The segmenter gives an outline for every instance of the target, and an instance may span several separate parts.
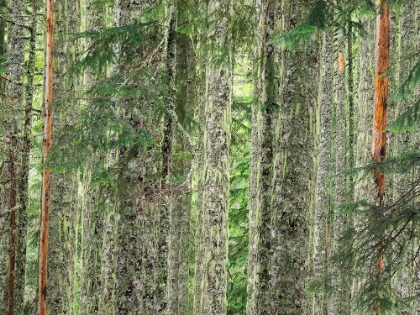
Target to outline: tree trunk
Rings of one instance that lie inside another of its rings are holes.
[[[205,179],[201,172],[202,168],[201,167],[205,162],[204,133],[200,132],[198,136],[198,141],[196,145],[198,153],[197,163],[194,166],[197,184],[196,193],[197,193],[195,242],[195,251],[194,290],[193,313],[197,314],[201,312],[201,297],[202,287],[204,283],[202,279],[203,272],[202,272],[204,257],[204,239],[201,237],[205,230],[204,225],[204,215],[202,202],[203,202],[204,183]],[[199,27],[199,31],[197,47],[198,54],[197,71],[197,79],[198,83],[196,89],[196,95],[195,102],[198,104],[197,113],[200,130],[204,130],[205,128],[206,81],[205,77],[206,73],[206,65],[205,61],[206,55],[204,49],[206,41],[206,30],[207,16],[203,14],[203,20]],[[207,12],[206,2],[200,1],[198,8],[199,12]]]
[[[281,310],[282,314],[302,314],[309,313],[310,301],[305,291],[307,284],[308,275],[311,269],[310,245],[313,237],[313,223],[315,211],[316,169],[318,161],[312,157],[312,152],[316,152],[316,136],[315,123],[320,75],[319,56],[320,45],[314,38],[308,45],[296,47],[293,51],[285,49],[281,49],[279,70],[281,86],[278,100],[279,108],[279,117],[276,123],[276,133],[273,166],[274,171],[273,182],[273,201],[269,235],[271,244],[270,255],[269,288],[268,292],[271,312]],[[287,1],[282,3],[281,13],[283,12],[281,28],[281,32],[287,32],[305,19],[314,1]]]
[[[23,116],[22,137],[19,148],[22,158],[20,167],[18,169],[19,175],[17,185],[17,202],[20,207],[17,217],[17,242],[16,275],[15,298],[15,314],[24,314],[25,298],[26,275],[27,261],[26,256],[27,248],[28,212],[30,157],[32,132],[33,98],[36,44],[37,20],[37,1],[33,0],[30,4],[32,12],[26,23],[28,24],[29,37],[28,50],[28,58],[25,64],[26,77],[25,92],[25,98]]]
[[[42,213],[41,218],[40,237],[39,260],[39,269],[38,274],[39,278],[38,285],[38,315],[47,315],[47,274],[48,238],[50,206],[50,171],[49,166],[46,166],[42,175],[42,186],[41,209]],[[53,19],[54,13],[54,0],[47,0],[47,32],[46,54],[45,61],[46,65],[45,80],[45,110],[43,150],[43,162],[46,162],[49,153],[51,149],[52,139],[52,109],[53,83],[53,61],[52,57],[53,45],[54,23]]]
[[[377,5],[381,6],[378,13],[377,20],[377,36],[375,78],[375,87],[374,108],[373,119],[372,142],[372,159],[377,162],[381,162],[385,159],[386,145],[386,132],[384,132],[387,126],[387,109],[388,83],[387,72],[389,64],[389,27],[390,23],[389,12],[387,1],[377,0]],[[385,175],[382,170],[378,169],[374,173],[376,183],[378,190],[378,203],[381,209],[384,207],[385,183]],[[383,269],[383,264],[381,252],[382,246],[379,241],[378,250],[378,254],[377,269],[378,277],[380,277]],[[376,300],[376,313],[380,315],[381,311],[380,302]]]
[[[137,133],[140,138],[146,133],[143,144],[137,143],[131,146],[122,146],[119,150],[117,195],[118,199],[118,237],[117,241],[118,253],[117,260],[116,310],[117,314],[152,314],[164,313],[166,309],[167,267],[167,236],[169,219],[162,176],[163,163],[167,164],[167,160],[162,162],[162,142],[164,138],[163,120],[158,111],[166,106],[167,90],[156,87],[166,87],[167,72],[160,61],[164,53],[163,45],[156,40],[163,32],[158,23],[143,29],[147,39],[141,44],[141,50],[134,50],[127,45],[121,45],[119,70],[124,80],[122,84],[142,91],[129,96],[120,97],[118,104],[121,118],[132,126],[130,132]],[[136,3],[124,0],[121,4],[120,25],[149,22],[151,18],[147,13],[156,9],[156,1]],[[142,81],[142,86],[138,86],[139,77]],[[139,64],[143,64],[141,68],[133,69]],[[156,75],[151,77],[151,72]],[[133,71],[127,71],[130,67]]]
[[[328,33],[324,35],[323,44],[323,56],[319,59],[322,66],[322,71],[319,90],[319,104],[317,115],[317,134],[319,134],[318,164],[317,171],[317,194],[314,231],[313,277],[315,281],[326,281],[326,287],[323,286],[324,290],[315,293],[313,301],[314,314],[323,314],[327,315],[334,314],[331,301],[332,300],[331,293],[326,290],[328,286],[332,284],[333,279],[325,278],[326,274],[331,273],[330,262],[332,247],[332,200],[331,196],[332,184],[331,179],[333,162],[331,149],[333,145],[333,126],[334,96],[335,92],[334,85],[335,70],[336,68],[333,62],[335,58],[334,49],[334,37]],[[337,59],[340,61],[340,51]],[[345,64],[339,62],[342,67]],[[340,67],[339,71],[345,71]]]
[[[51,173],[51,191],[50,195],[51,205],[50,228],[50,249],[48,253],[49,265],[48,269],[49,273],[48,280],[49,285],[48,296],[48,314],[55,315],[73,314],[75,302],[75,270],[77,234],[78,200],[78,175],[66,171],[58,170]],[[71,78],[65,74],[72,63],[78,50],[77,42],[70,41],[70,35],[79,31],[80,23],[80,5],[78,1],[69,1],[57,0],[54,7],[55,19],[55,30],[56,38],[53,55],[54,63],[54,77],[58,79],[53,84],[54,103],[53,108],[53,146],[59,147],[60,152],[64,150],[63,144],[73,140],[66,135],[71,134],[74,124],[75,113],[79,110],[79,105],[76,92],[81,86],[77,78]],[[61,163],[65,164],[69,157],[60,157],[59,161],[54,161],[55,165]]]
[[[257,100],[254,104],[252,109],[253,131],[252,142],[250,202],[250,228],[249,257],[248,264],[249,272],[247,314],[269,314],[271,309],[269,296],[270,284],[270,256],[272,252],[270,229],[272,206],[272,189],[274,146],[273,142],[275,130],[275,108],[278,98],[277,83],[275,77],[278,56],[273,45],[266,45],[267,41],[271,39],[275,29],[275,21],[278,17],[279,8],[273,0],[256,1],[258,28],[255,36],[254,61],[254,94]]]
[[[354,151],[353,144],[354,140],[352,127],[353,123],[351,108],[353,97],[350,93],[350,83],[353,82],[353,69],[351,68],[353,63],[352,48],[353,35],[351,33],[350,23],[346,22],[338,31],[336,46],[338,46],[337,64],[335,67],[335,87],[337,92],[335,108],[335,115],[336,119],[335,130],[335,193],[334,204],[337,212],[345,202],[351,202],[350,197],[350,193],[352,182],[349,177],[344,175],[347,168],[350,168],[350,152]],[[337,270],[339,274],[336,280],[335,278],[337,288],[334,293],[333,308],[333,312],[338,312],[344,314],[350,314],[352,308],[348,307],[352,291],[352,287],[348,288],[350,280],[346,278],[346,275]],[[339,238],[341,234],[351,223],[347,216],[341,215],[335,215],[333,223],[333,229],[334,251],[341,246],[347,246],[347,244],[339,244]],[[345,5],[345,1],[338,0],[335,5]],[[351,12],[346,12],[346,18],[351,20]],[[337,17],[341,13],[335,11]]]
[[[106,198],[103,187],[96,185],[92,182],[92,174],[99,163],[103,162],[105,154],[92,152],[92,160],[87,161],[87,168],[91,171],[85,171],[83,179],[83,200],[81,204],[83,220],[82,227],[83,232],[82,245],[82,255],[81,260],[82,264],[81,281],[81,302],[80,311],[82,315],[99,314],[107,315],[104,311],[100,312],[101,298],[104,287],[104,278],[101,274],[102,260],[102,251],[103,245],[105,217],[107,216],[104,199]],[[105,28],[107,12],[105,6],[99,5],[92,0],[86,2],[86,27],[87,31],[101,31]],[[87,87],[89,89],[93,88],[98,81],[98,75],[89,70],[86,75]]]
[[[229,4],[211,0],[203,12],[206,16],[211,25],[217,25],[207,30],[205,62],[206,76],[205,75],[206,88],[204,110],[204,117],[205,121],[204,128],[203,144],[204,154],[201,175],[203,180],[200,194],[201,200],[199,200],[203,232],[198,236],[197,243],[202,244],[202,249],[196,253],[196,262],[200,261],[201,265],[196,276],[196,304],[194,308],[196,315],[212,314],[217,315],[227,314],[227,300],[226,296],[227,284],[228,201],[229,195],[229,154],[231,119],[231,56],[222,58],[221,49],[226,53],[230,47],[230,37],[227,32],[229,21],[228,17],[231,13]],[[212,24],[217,20],[218,24]]]
[[[188,288],[189,272],[189,230],[191,194],[189,189],[188,174],[191,168],[191,161],[184,161],[175,156],[188,156],[187,140],[182,132],[176,132],[179,127],[177,124],[182,124],[179,117],[184,118],[192,115],[193,103],[193,96],[187,82],[193,75],[194,62],[192,56],[192,46],[187,35],[178,34],[174,37],[175,53],[173,62],[174,72],[174,97],[175,105],[174,112],[178,120],[173,122],[174,134],[174,141],[173,153],[171,159],[171,164],[175,174],[182,178],[179,180],[171,179],[171,193],[170,200],[172,200],[170,211],[168,255],[168,299],[167,314],[176,315],[188,314],[189,300]],[[177,23],[183,18],[183,11],[185,8],[185,1],[177,1],[176,13]]]
[[[6,200],[7,205],[1,208],[9,210],[10,237],[9,241],[10,246],[9,250],[7,303],[8,307],[7,314],[10,315],[17,314],[23,310],[24,299],[26,248],[26,235],[27,221],[26,204],[27,200],[23,200],[24,204],[19,204],[21,194],[25,194],[25,191],[19,191],[21,182],[27,173],[23,174],[24,169],[22,168],[24,161],[23,142],[22,131],[24,127],[25,92],[24,81],[25,43],[22,39],[27,33],[27,28],[23,26],[29,23],[22,17],[21,13],[26,7],[26,2],[22,0],[14,2],[11,7],[10,18],[13,22],[9,24],[8,31],[8,42],[6,72],[5,99],[5,113],[9,114],[5,121],[5,142],[6,146],[5,151],[6,158],[8,183],[7,188]]]

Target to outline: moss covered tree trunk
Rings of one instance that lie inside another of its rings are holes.
[[[5,184],[8,180],[3,175],[1,178],[2,185],[0,190],[1,194],[0,205],[1,203],[0,216],[0,265],[5,267],[0,269],[0,312],[7,315],[8,300],[7,291],[8,283],[7,279],[9,255],[9,248],[10,226],[8,218],[9,209],[7,199],[8,190]],[[6,24],[3,19],[0,23],[0,51],[1,55],[5,55],[6,49],[5,43],[6,29]],[[6,129],[6,124],[8,117],[7,111],[5,111],[7,105],[4,100],[0,104],[2,109],[0,119],[1,119],[3,128],[1,130],[3,134]],[[4,162],[8,160],[5,146],[0,150],[1,168],[1,174],[7,172],[7,164]],[[0,80],[0,92],[5,95],[5,80]],[[2,7],[6,6],[5,0],[0,2]]]
[[[155,314],[165,312],[167,305],[166,299],[167,289],[167,243],[169,227],[168,203],[167,194],[170,190],[165,184],[165,179],[169,178],[166,166],[164,178],[162,175],[163,165],[167,165],[167,158],[163,161],[162,148],[172,141],[170,134],[165,133],[164,124],[161,113],[166,111],[168,96],[167,91],[168,73],[164,61],[166,47],[165,32],[161,27],[168,20],[166,15],[163,23],[155,23],[143,29],[146,39],[137,50],[129,45],[122,45],[119,60],[119,68],[122,86],[138,89],[138,92],[128,96],[121,97],[118,103],[121,117],[130,124],[130,131],[137,134],[138,142],[128,146],[122,146],[119,150],[118,172],[117,177],[118,184],[117,191],[118,203],[116,221],[118,226],[117,239],[117,258],[115,302],[117,314]],[[123,0],[120,4],[120,25],[139,22],[148,22],[157,18],[155,0],[138,3]],[[142,85],[138,84],[141,79]]]
[[[2,53],[6,53],[5,75],[2,79],[1,89],[4,96],[1,102],[1,107],[3,122],[4,139],[2,152],[2,168],[1,172],[3,181],[1,225],[2,241],[0,246],[5,250],[0,253],[2,267],[5,277],[1,279],[1,310],[4,306],[4,314],[23,314],[24,302],[26,259],[26,245],[28,192],[29,154],[30,146],[29,139],[31,132],[31,97],[32,81],[30,75],[25,86],[25,73],[28,69],[33,69],[33,57],[26,64],[27,44],[34,30],[31,15],[27,16],[22,15],[22,11],[27,9],[29,1],[15,1],[9,5],[9,15],[2,20],[8,20],[8,32],[7,51],[4,46],[4,23],[2,27],[0,46]],[[33,50],[28,53],[32,56],[34,47],[30,45]]]
[[[230,45],[228,31],[230,11],[230,5],[225,2],[210,0],[204,11],[208,22],[206,35],[205,72],[205,86],[204,109],[203,162],[200,173],[202,184],[200,195],[200,207],[202,226],[202,233],[198,235],[197,243],[201,243],[202,251],[197,252],[196,261],[200,261],[202,265],[197,271],[196,282],[194,313],[198,315],[211,314],[226,314],[227,308],[227,257],[228,223],[229,173],[229,156],[231,117],[231,61],[229,53]]]
[[[104,288],[104,280],[101,273],[102,261],[102,253],[104,234],[104,221],[110,209],[104,206],[106,204],[104,190],[99,187],[92,182],[92,171],[85,171],[83,179],[83,199],[81,205],[83,213],[83,222],[82,255],[81,290],[80,311],[82,315],[97,314],[107,314],[99,311],[102,300],[102,292]],[[86,27],[87,31],[100,31],[104,29],[106,25],[107,10],[103,3],[98,3],[95,1],[89,0],[86,4]],[[96,74],[89,71],[86,76],[86,84],[88,89],[93,88],[99,81]],[[96,153],[92,160],[87,163],[92,170],[97,166],[96,161],[103,161],[106,154]]]
[[[22,229],[20,225],[26,225],[26,217],[25,208],[21,210],[17,202],[18,186],[22,156],[20,150],[22,141],[20,132],[23,122],[22,111],[24,108],[24,88],[23,84],[24,78],[25,42],[20,39],[25,35],[25,30],[20,24],[25,24],[20,12],[26,8],[25,1],[17,1],[12,4],[10,17],[16,24],[9,25],[8,34],[5,97],[3,110],[8,114],[5,120],[5,133],[4,142],[6,145],[5,159],[4,163],[7,164],[7,193],[4,208],[10,212],[8,217],[10,226],[8,273],[7,304],[8,305],[7,314],[10,315],[14,314],[14,307],[21,308],[15,302],[23,302],[23,295],[20,297],[16,296],[16,285],[24,286],[24,272],[21,279],[19,267],[16,263],[21,254],[25,255],[25,252],[21,253],[18,252],[18,242],[20,237],[19,233]],[[25,259],[21,260],[25,265]]]
[[[256,1],[259,24],[256,35],[257,47],[254,54],[255,96],[256,102],[253,111],[253,152],[251,164],[251,181],[250,244],[248,295],[247,314],[304,314],[310,311],[310,302],[305,293],[311,260],[310,246],[311,228],[315,210],[315,169],[318,163],[311,153],[316,149],[315,138],[315,123],[318,98],[320,46],[315,40],[308,47],[300,46],[291,51],[280,46],[264,45],[274,32],[284,33],[292,29],[306,18],[312,3],[300,1],[278,3],[267,1]]]
[[[275,124],[276,118],[275,112],[278,99],[277,82],[275,76],[278,54],[273,45],[266,45],[267,41],[271,39],[275,29],[275,20],[280,17],[278,13],[279,7],[274,1],[258,1],[256,3],[258,26],[254,41],[254,96],[255,100],[252,110],[252,122],[253,126],[251,168],[250,207],[250,233],[248,266],[249,270],[247,314],[269,314],[270,310],[269,292],[270,288],[270,257],[272,248],[271,244],[270,231],[272,204],[272,187],[273,169]]]
[[[344,175],[345,170],[350,167],[350,151],[355,150],[350,144],[350,134],[353,135],[352,125],[350,116],[354,115],[350,108],[351,101],[353,96],[350,96],[350,89],[349,82],[352,82],[352,36],[348,21],[346,21],[337,32],[337,36],[335,46],[338,52],[336,57],[334,85],[336,90],[335,109],[335,137],[334,142],[335,146],[335,185],[334,208],[337,213],[340,206],[346,202],[351,202],[349,194],[350,178]],[[348,306],[352,290],[351,285],[349,289],[350,280],[345,278],[345,274],[341,272],[335,280],[335,287],[332,311],[345,314],[349,314],[351,310]],[[333,221],[333,229],[334,251],[341,246],[347,246],[347,244],[339,244],[339,238],[342,232],[350,223],[347,216],[335,215]],[[337,0],[336,5],[345,5],[345,1]],[[346,17],[350,22],[351,18],[351,11],[346,13]],[[336,11],[337,16],[340,13]]]
[[[50,200],[51,204],[49,250],[48,255],[48,296],[47,313],[56,315],[73,314],[75,298],[75,274],[77,231],[78,180],[76,176],[65,171],[52,169],[51,180],[51,191]],[[63,150],[63,143],[70,140],[66,136],[72,130],[75,114],[78,110],[77,91],[79,87],[78,81],[65,74],[74,59],[78,48],[76,42],[70,40],[72,34],[79,31],[80,23],[80,9],[78,1],[63,1],[57,0],[54,5],[55,23],[55,42],[53,54],[54,66],[53,102],[52,106],[53,118],[53,148],[56,146]],[[56,164],[61,163],[65,164],[67,158],[63,157],[53,163]],[[52,159],[56,158],[54,153]]]
[[[174,112],[179,120],[173,124],[175,141],[172,149],[171,164],[174,173],[181,177],[177,180],[172,179],[172,190],[171,197],[172,201],[170,212],[168,254],[168,302],[167,313],[177,315],[188,314],[189,302],[188,286],[189,274],[189,248],[191,200],[190,185],[188,175],[191,169],[191,162],[188,157],[190,151],[188,140],[182,132],[176,132],[181,124],[187,127],[185,123],[185,118],[192,114],[194,96],[188,82],[193,76],[194,61],[191,40],[185,35],[177,34],[174,37],[175,51],[173,63],[174,71]],[[177,1],[175,14],[178,22],[183,18],[186,5],[186,1]]]
[[[202,194],[204,190],[204,177],[200,174],[201,165],[203,165],[205,160],[204,137],[204,133],[200,132],[198,136],[198,140],[196,145],[198,153],[197,162],[194,166],[195,178],[197,185],[196,191],[197,195],[196,215],[195,228],[195,252],[194,277],[193,312],[195,313],[200,311],[201,303],[202,278],[203,274],[200,269],[203,268],[204,252],[204,240],[201,236],[204,230],[204,214],[202,210],[202,203],[203,201]],[[199,34],[196,47],[198,58],[197,67],[197,78],[195,102],[198,104],[196,113],[201,131],[205,129],[205,112],[206,82],[205,78],[206,72],[205,54],[206,36],[207,28],[206,15],[203,15],[203,20],[198,27]],[[200,12],[206,12],[206,2],[202,1],[199,4],[198,8]]]
[[[312,154],[316,149],[316,142],[315,117],[317,108],[318,90],[320,75],[319,57],[320,44],[314,38],[308,45],[296,47],[293,51],[281,48],[279,69],[281,86],[278,101],[279,107],[279,117],[276,123],[274,157],[272,161],[274,170],[272,214],[268,238],[262,239],[260,243],[271,242],[268,300],[271,312],[281,310],[282,314],[304,314],[309,312],[309,299],[305,291],[307,284],[307,277],[311,267],[310,250],[310,243],[313,236],[312,228],[315,209],[315,188],[316,181],[315,172],[317,161]],[[282,3],[281,10],[283,14],[281,20],[277,20],[283,32],[287,32],[303,21],[314,3],[313,1],[291,1]]]
[[[334,139],[333,125],[335,94],[334,84],[335,70],[336,69],[334,61],[337,57],[334,51],[334,38],[332,34],[326,33],[323,39],[323,51],[320,61],[322,68],[319,90],[318,100],[319,104],[316,117],[317,121],[317,126],[316,131],[319,136],[318,162],[317,173],[317,193],[314,231],[313,277],[315,281],[320,281],[326,283],[324,291],[320,290],[315,293],[313,301],[313,314],[335,314],[332,307],[331,296],[331,292],[325,292],[328,286],[333,284],[331,278],[325,278],[326,274],[332,271],[330,267],[331,263],[330,261],[332,250],[332,202],[331,193],[332,187],[331,178],[333,166],[333,154],[332,150]]]

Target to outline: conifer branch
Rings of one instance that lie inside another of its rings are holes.
[[[0,78],[9,82],[22,86],[24,84],[23,82],[19,82],[11,80],[4,76],[0,76]]]
[[[0,14],[0,18],[4,20],[5,22],[16,25],[23,28],[28,30],[31,31],[32,31],[32,27],[27,25],[21,24],[17,22],[10,20],[5,17],[1,15]]]

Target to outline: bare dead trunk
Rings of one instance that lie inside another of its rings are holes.
[[[48,167],[46,167],[43,172],[42,181],[42,196],[41,207],[42,213],[41,217],[40,240],[39,257],[38,302],[38,315],[46,315],[47,283],[47,266],[48,244],[49,215],[50,205],[50,171]],[[52,62],[53,38],[53,24],[54,0],[47,0],[47,43],[46,50],[45,97],[45,106],[43,150],[43,162],[45,162],[50,151],[52,140],[52,114],[51,110],[52,98],[53,67]]]
[[[385,156],[386,150],[386,133],[385,131],[387,123],[387,109],[388,83],[387,72],[389,64],[389,24],[390,26],[389,9],[386,0],[377,0],[377,5],[381,7],[377,17],[377,35],[376,58],[375,81],[374,111],[373,118],[372,143],[372,159],[377,162],[382,162]],[[385,181],[385,174],[378,168],[374,174],[376,184],[378,188],[378,196],[380,208],[384,207]],[[377,268],[378,278],[382,274],[383,266],[382,256],[380,253],[383,245],[379,242],[378,249],[379,254],[377,264]],[[376,313],[381,314],[380,302],[376,301]]]

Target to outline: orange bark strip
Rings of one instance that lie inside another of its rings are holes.
[[[373,122],[372,145],[372,159],[378,162],[382,161],[385,155],[386,139],[386,133],[384,131],[387,125],[387,108],[388,86],[388,81],[387,72],[389,65],[389,23],[390,25],[389,10],[387,4],[384,4],[377,18],[377,37],[376,58],[375,81],[374,111]],[[379,4],[381,4],[383,0],[378,0]]]
[[[48,245],[49,216],[50,208],[50,171],[48,167],[43,170],[42,191],[42,200],[41,205],[42,209],[40,233],[39,263],[38,294],[38,315],[46,315],[47,313],[46,307],[47,291],[47,267]],[[47,0],[47,32],[46,63],[46,72],[45,83],[46,87],[45,94],[45,107],[44,128],[43,151],[43,162],[45,162],[51,149],[52,139],[52,113],[51,109],[52,99],[53,68],[52,61],[53,39],[53,20],[54,0]]]
[[[338,68],[339,72],[345,72],[345,68],[344,53],[342,51],[338,51]]]
[[[386,153],[386,132],[384,132],[387,126],[387,109],[388,87],[388,82],[387,73],[389,65],[389,29],[390,21],[389,10],[387,0],[377,0],[376,4],[380,9],[377,18],[377,29],[376,56],[375,79],[374,108],[373,118],[372,141],[372,152],[371,150],[372,159],[377,162],[382,162]],[[385,184],[385,174],[378,168],[374,174],[376,183],[378,190],[379,204],[381,208],[384,206]],[[378,277],[383,273],[383,258],[380,253],[377,263],[377,271]],[[381,311],[380,302],[376,301],[376,314],[380,315]],[[379,254],[382,248],[381,242],[378,247]]]

